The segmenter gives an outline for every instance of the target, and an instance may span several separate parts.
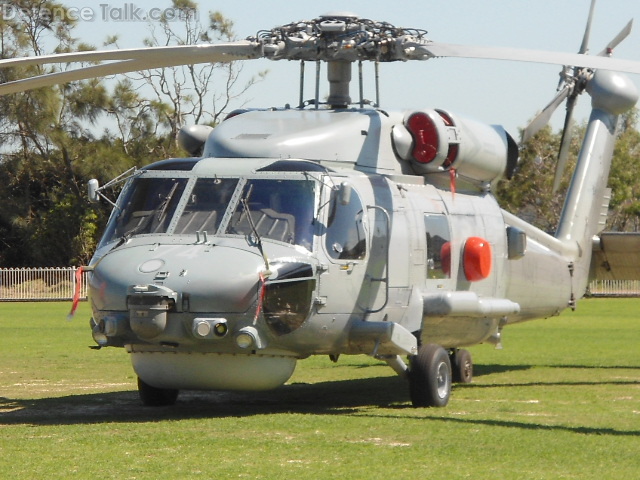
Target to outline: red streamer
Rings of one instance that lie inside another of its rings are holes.
[[[454,197],[456,192],[456,169],[451,169],[449,170],[450,176],[450,188],[452,193],[452,197]]]
[[[80,298],[81,289],[83,273],[83,267],[77,267],[75,274],[75,288],[71,310],[67,317],[68,319],[72,319],[74,316],[78,306]]]
[[[259,316],[261,312],[266,291],[266,278],[262,272],[259,273],[260,279],[260,291],[258,297],[258,301],[256,311],[254,318],[254,323],[257,322]]]

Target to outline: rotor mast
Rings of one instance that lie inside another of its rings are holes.
[[[327,101],[331,108],[345,108],[352,103],[349,91],[352,73],[352,62],[344,61],[330,61],[328,65],[327,77],[329,82],[330,87],[328,100]]]

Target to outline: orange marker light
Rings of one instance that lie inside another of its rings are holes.
[[[492,258],[492,254],[489,242],[479,237],[469,237],[465,243],[463,254],[463,267],[466,279],[471,282],[479,281],[487,278],[491,274]]]

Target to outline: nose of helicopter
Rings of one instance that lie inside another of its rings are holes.
[[[94,265],[90,285],[92,302],[96,309],[113,311],[127,310],[127,292],[132,288],[143,288],[148,285],[158,286],[173,295],[177,310],[195,312],[223,312],[234,313],[245,312],[255,300],[260,279],[260,272],[265,269],[264,259],[257,252],[232,246],[194,245],[129,245],[115,249],[105,255]]]

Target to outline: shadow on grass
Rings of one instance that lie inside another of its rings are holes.
[[[443,422],[449,424],[457,424],[480,425],[492,427],[515,428],[525,430],[543,431],[564,432],[586,435],[605,436],[605,435],[627,437],[635,437],[640,436],[640,430],[618,430],[611,428],[592,427],[584,426],[552,425],[514,421],[493,419],[476,419],[445,416],[431,416],[427,417],[416,417],[415,420],[422,420],[430,422]],[[381,415],[376,415],[376,418],[401,419],[407,419],[407,416]]]
[[[630,366],[602,365],[540,365],[540,367],[548,368],[569,369],[585,369],[610,370],[608,369],[617,370],[617,369],[624,370],[640,370],[640,366]]]
[[[473,389],[484,389],[518,387],[528,387],[597,386],[609,385],[612,386],[640,386],[640,379],[636,380],[621,379],[619,380],[595,380],[591,381],[587,380],[583,381],[568,380],[560,381],[551,379],[547,381],[502,382],[498,381],[494,383],[475,383],[459,385],[458,388]],[[575,365],[476,365],[474,367],[474,378],[480,377],[492,374],[499,374],[517,371],[523,371],[535,368],[540,369],[561,369],[568,370],[572,369],[583,370],[605,370],[609,369],[632,370],[640,369],[640,367],[616,366],[597,366]]]
[[[514,371],[526,371],[534,367],[531,365],[483,365],[473,364],[473,373],[474,377],[478,377],[493,374],[497,374],[509,372]]]
[[[396,403],[409,402],[408,383],[399,377],[393,376],[353,380],[344,380],[311,384],[295,383],[267,392],[219,392],[181,391],[177,403],[168,407],[146,407],[141,404],[137,391],[110,392],[35,399],[13,399],[0,397],[0,425],[15,424],[59,425],[66,424],[156,421],[160,419],[181,419],[252,416],[256,415],[286,413],[337,414],[351,413],[367,406],[384,408]]]
[[[479,425],[532,430],[564,431],[578,434],[624,436],[640,436],[640,430],[621,430],[583,426],[549,425],[497,419],[462,418],[458,415],[447,415],[447,409],[413,409],[410,404],[407,382],[396,376],[323,382],[312,384],[294,383],[269,392],[238,393],[185,391],[181,393],[176,405],[168,407],[143,407],[136,391],[109,392],[36,399],[13,399],[0,397],[0,425],[58,425],[156,422],[160,420],[179,420],[287,414],[331,415],[351,415],[457,424]],[[454,403],[456,389],[584,385],[622,384],[640,385],[637,381],[614,382],[549,382],[537,382],[517,384],[478,384],[458,385],[454,387]],[[388,410],[404,412],[395,416]],[[496,367],[486,367],[487,371]],[[524,369],[531,367],[519,366]]]
[[[559,364],[551,365],[482,365],[474,364],[474,377],[478,377],[493,374],[498,374],[519,371],[524,371],[536,368],[567,369],[590,370],[640,370],[640,366],[626,366],[604,365],[557,365]]]

